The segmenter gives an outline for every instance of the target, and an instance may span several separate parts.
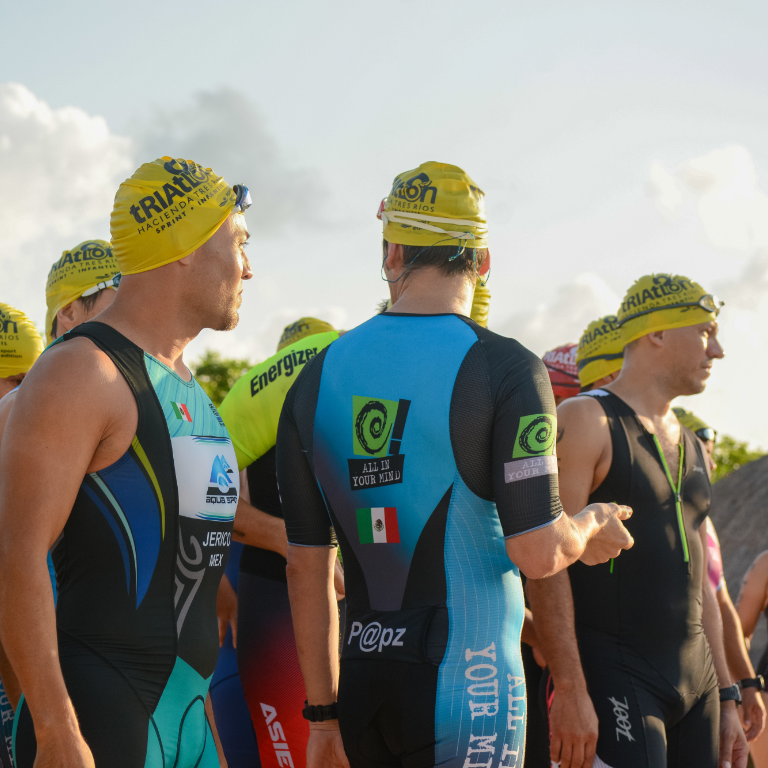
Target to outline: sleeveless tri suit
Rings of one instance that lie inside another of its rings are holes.
[[[335,546],[337,536],[344,558],[347,604],[338,705],[342,737],[350,766],[475,766],[520,768],[524,762],[525,688],[519,649],[524,609],[518,569],[506,554],[505,539],[551,524],[561,513],[554,453],[556,427],[553,395],[543,363],[515,341],[495,334],[458,315],[406,315],[385,312],[336,340],[305,367],[287,397],[278,431],[277,470],[289,542],[297,546]]]
[[[698,529],[705,524],[710,504],[710,483],[702,444],[689,429],[681,427],[681,471],[679,477],[668,476],[659,446],[628,404],[614,394],[600,389],[581,395],[596,398],[607,416],[614,456],[607,477],[589,498],[589,503],[614,502],[631,506],[635,514],[625,523],[636,544],[609,563],[588,567],[579,561],[568,567],[574,602],[577,639],[586,681],[600,724],[596,765],[620,768],[717,768],[719,709],[718,684],[702,621],[702,583],[705,555]]]
[[[138,408],[138,427],[130,448],[113,465],[84,477],[71,513],[52,551],[58,584],[57,623],[61,670],[84,736],[99,768],[211,768],[219,764],[204,705],[218,656],[217,591],[227,560],[240,485],[233,446],[218,412],[193,377],[188,382],[107,325],[91,321],[62,336],[57,343],[85,336],[107,354],[130,386]],[[14,722],[14,751],[16,768],[32,768],[37,748],[30,713],[22,698]]]

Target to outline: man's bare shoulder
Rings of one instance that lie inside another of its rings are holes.
[[[31,440],[41,443],[49,439],[60,445],[70,445],[74,440],[89,448],[88,471],[96,471],[110,465],[126,451],[137,428],[138,410],[130,387],[109,356],[88,339],[74,338],[47,350],[37,361],[19,389],[6,429],[12,442]]]
[[[607,418],[605,412],[595,396],[577,396],[566,399],[558,406],[557,411],[558,426],[563,426],[567,424],[573,427],[590,428],[597,428],[607,425]]]
[[[88,339],[80,337],[58,344],[47,351],[40,357],[24,380],[24,386],[18,390],[18,402],[26,402],[42,394],[55,395],[57,399],[65,398],[71,402],[88,402],[108,392],[110,384],[118,384],[124,380],[109,356]]]
[[[558,428],[558,453],[562,456],[568,455],[581,461],[589,460],[597,466],[610,452],[611,440],[607,417],[605,411],[595,397],[577,396],[563,401],[557,409]]]

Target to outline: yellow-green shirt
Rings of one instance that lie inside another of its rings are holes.
[[[219,411],[229,432],[235,451],[239,470],[243,470],[275,446],[279,419],[285,397],[303,366],[339,336],[339,332],[333,331],[306,337],[286,347],[276,354],[252,368],[236,382],[221,404]]]

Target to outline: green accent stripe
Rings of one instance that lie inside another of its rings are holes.
[[[684,456],[684,446],[682,434],[679,446],[679,469],[677,487],[674,483],[665,457],[659,442],[655,434],[652,435],[663,465],[667,479],[674,494],[677,518],[684,552],[684,559],[687,564],[690,560],[688,542],[684,522],[681,497]]]
[[[165,509],[164,502],[160,487],[156,476],[143,448],[138,440],[138,436],[133,437],[132,446],[135,452],[148,474],[154,486],[159,503],[161,515],[161,522],[162,538],[164,541],[165,531]]]
[[[356,510],[359,538],[360,544],[370,544],[374,543],[371,511],[368,507],[367,509],[360,509]]]
[[[129,524],[119,504],[104,481],[99,477],[97,473],[90,473],[90,477],[94,480],[107,498],[115,511],[118,515],[128,536],[132,551],[134,563],[134,569],[137,594],[138,592],[138,586],[137,582],[138,576],[138,569],[137,556],[134,538]]]

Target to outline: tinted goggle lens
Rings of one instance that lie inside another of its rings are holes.
[[[703,428],[697,431],[696,434],[702,441],[707,442],[715,440],[715,429],[708,427],[707,428]]]
[[[244,185],[237,184],[232,187],[236,195],[236,201],[234,210],[241,213],[248,209],[252,205],[252,201],[248,187]]]

